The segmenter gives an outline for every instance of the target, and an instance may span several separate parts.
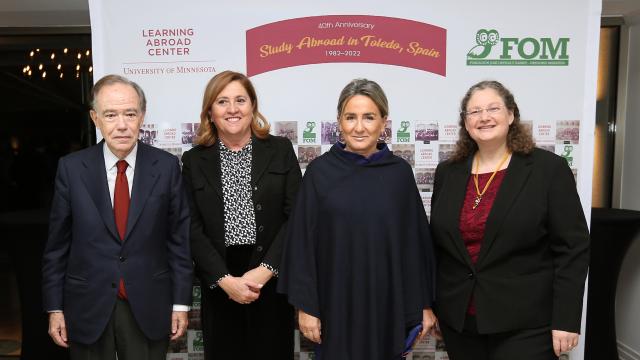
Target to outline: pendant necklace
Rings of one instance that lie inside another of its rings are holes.
[[[475,161],[475,171],[473,180],[475,185],[476,193],[475,198],[473,202],[472,209],[475,210],[478,206],[492,181],[497,173],[501,167],[505,162],[509,156],[511,152],[507,151],[485,185],[481,192],[479,188],[478,173],[479,161],[478,156],[476,156]]]

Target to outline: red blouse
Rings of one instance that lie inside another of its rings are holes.
[[[506,169],[497,172],[493,180],[482,198],[477,208],[473,210],[473,204],[477,194],[474,182],[474,175],[470,176],[467,186],[466,193],[460,217],[459,227],[462,238],[474,265],[478,258],[485,232],[486,221],[498,191],[506,173]],[[482,190],[493,173],[485,173],[478,176],[478,187]],[[467,313],[471,315],[476,315],[474,299],[472,298],[467,309]]]

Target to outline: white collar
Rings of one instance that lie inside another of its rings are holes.
[[[116,155],[111,152],[105,141],[103,145],[103,151],[106,169],[108,170],[116,166],[116,164],[120,159]],[[137,148],[138,144],[137,141],[133,148],[127,156],[123,159],[127,162],[129,167],[133,170],[135,169],[135,165],[137,153]]]

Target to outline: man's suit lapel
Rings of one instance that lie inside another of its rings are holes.
[[[98,210],[105,225],[108,230],[113,236],[114,240],[119,241],[119,236],[116,228],[115,219],[111,202],[107,180],[103,150],[103,142],[92,147],[88,153],[88,155],[82,162],[84,167],[81,173],[81,177],[94,204]]]
[[[497,194],[486,222],[485,233],[476,265],[479,267],[489,251],[503,222],[507,216],[510,209],[517,198],[528,178],[531,170],[531,158],[513,154],[503,181]]]
[[[271,144],[268,140],[259,139],[254,137],[252,147],[252,164],[251,177],[252,187],[256,187],[260,179],[263,175],[269,164],[273,155],[273,150]]]
[[[473,267],[472,261],[466,248],[459,229],[460,216],[466,193],[466,189],[471,171],[471,160],[456,163],[451,171],[451,176],[444,181],[448,182],[444,185],[449,189],[445,194],[440,195],[441,201],[448,205],[448,210],[444,213],[452,215],[447,218],[453,223],[446,228],[454,229],[450,237],[453,241],[455,246],[459,252],[461,257],[469,267]]]
[[[159,177],[159,173],[155,166],[156,166],[158,159],[150,156],[150,152],[146,148],[147,145],[140,143],[138,145],[132,190],[127,223],[127,228],[125,238],[125,242],[135,226],[141,214],[145,204],[149,197]]]

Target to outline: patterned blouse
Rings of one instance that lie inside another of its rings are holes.
[[[222,141],[219,141],[220,153],[221,172],[224,212],[225,246],[240,245],[251,245],[256,243],[256,224],[252,198],[251,181],[252,143],[251,140],[240,150],[235,152],[227,148]]]
[[[252,198],[251,181],[252,147],[252,139],[240,151],[232,151],[219,141],[221,172],[224,212],[225,246],[244,245],[254,245],[256,241],[256,222]],[[270,270],[276,277],[278,274],[277,269],[264,262],[260,265]],[[218,282],[223,278],[231,274],[227,274],[216,281]]]

